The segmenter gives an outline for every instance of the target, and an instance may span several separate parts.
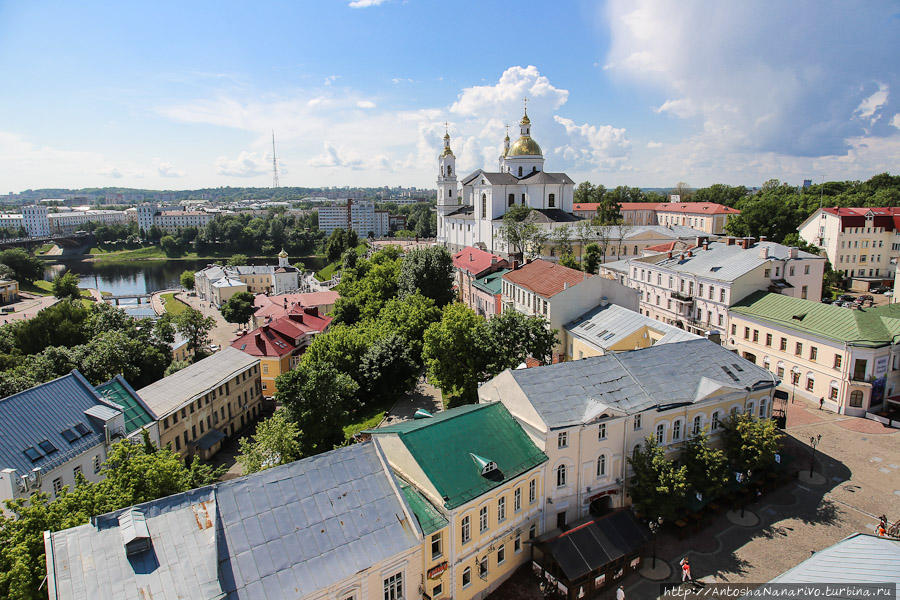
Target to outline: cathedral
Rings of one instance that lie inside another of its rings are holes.
[[[437,200],[438,241],[454,253],[465,246],[476,246],[494,253],[508,255],[510,250],[499,234],[503,216],[513,206],[527,206],[535,210],[527,217],[541,227],[552,228],[557,224],[574,222],[579,219],[573,215],[574,182],[567,174],[546,172],[541,147],[531,136],[531,124],[526,108],[520,125],[520,137],[511,145],[508,133],[504,141],[504,150],[499,159],[499,171],[492,172],[479,169],[462,179],[460,188],[456,173],[455,156],[451,150],[449,132],[445,133],[443,150],[438,159]]]

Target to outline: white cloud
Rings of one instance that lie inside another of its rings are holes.
[[[889,85],[878,82],[878,90],[863,100],[856,109],[855,112],[861,119],[871,119],[873,123],[881,116],[874,114],[887,103],[889,96]]]
[[[376,107],[375,103],[369,100],[360,100],[356,102],[356,107],[364,109],[372,109]]]
[[[378,6],[382,4],[388,0],[354,0],[347,5],[352,8],[365,8],[374,6]]]
[[[900,129],[900,113],[896,113],[893,117],[890,122],[891,126],[896,127],[894,128]]]
[[[100,169],[99,174],[104,177],[107,177],[115,179],[121,179],[123,176],[119,168],[112,165],[107,165]]]
[[[498,115],[521,114],[523,99],[527,97],[532,112],[543,110],[556,110],[568,100],[568,91],[554,87],[546,76],[541,75],[535,66],[513,66],[504,71],[497,83],[493,85],[466,87],[449,109],[452,113],[463,116],[472,116],[488,114]]]
[[[324,152],[310,159],[307,164],[312,167],[319,168],[346,168],[354,170],[362,169],[363,164],[362,160],[357,157],[352,158],[347,156],[328,142],[324,142]]]
[[[241,151],[237,157],[232,159],[222,156],[216,159],[215,165],[217,174],[225,176],[246,178],[253,177],[269,173],[271,170],[271,155],[266,155],[262,153],[245,151]]]
[[[395,77],[391,80],[393,84],[406,83],[414,83],[414,80],[412,78],[400,77]]]
[[[653,141],[649,141],[646,146],[646,147],[650,149],[660,148],[664,145],[660,142]]]
[[[577,125],[573,120],[554,115],[554,120],[564,127],[573,144],[568,144],[556,150],[577,163],[585,163],[597,167],[611,168],[621,164],[627,157],[630,146],[630,142],[625,135],[625,129],[608,126],[596,126],[587,124]]]
[[[158,176],[170,178],[179,178],[185,175],[184,171],[178,170],[169,162],[161,161],[163,162],[157,162],[156,168]]]
[[[325,86],[329,86],[337,80],[341,76],[337,75],[330,75],[325,78],[324,83]]]

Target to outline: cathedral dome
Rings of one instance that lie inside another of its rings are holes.
[[[505,156],[541,156],[542,154],[541,148],[535,140],[529,136],[523,136],[514,142]]]

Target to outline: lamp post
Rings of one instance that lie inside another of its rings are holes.
[[[650,530],[653,537],[653,545],[652,568],[655,569],[656,563],[656,554],[657,534],[659,529],[663,523],[663,519],[660,515],[656,521],[651,521],[647,524]]]
[[[812,449],[810,468],[809,476],[811,479],[813,475],[813,471],[815,456],[815,450],[821,439],[823,435],[819,434],[815,437],[811,436],[810,438],[810,442]]]

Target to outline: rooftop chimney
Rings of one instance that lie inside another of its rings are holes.
[[[670,259],[673,257],[673,251],[671,250],[670,249],[667,253],[667,258]]]
[[[704,239],[703,244],[702,243],[703,250],[707,250],[709,249],[709,245],[708,240]]]
[[[799,249],[796,247],[791,247],[789,250],[789,257],[793,259],[794,259],[798,258],[799,254]]]
[[[728,238],[727,236],[726,244],[729,246],[734,245],[736,240],[735,239],[734,237],[729,236]]]
[[[759,257],[763,259],[767,259],[768,257],[768,246],[761,246],[759,250]]]
[[[749,237],[745,237],[740,240],[740,244],[743,250],[744,249],[749,249],[751,243],[753,239],[753,238]]]
[[[687,257],[692,257],[692,252],[693,251],[689,250],[687,252]]]
[[[759,241],[762,242],[768,241],[767,240],[767,236],[761,235],[759,237]]]
[[[695,246],[699,246],[698,247],[702,246],[707,242],[708,238],[705,236],[696,236],[696,241]]]

